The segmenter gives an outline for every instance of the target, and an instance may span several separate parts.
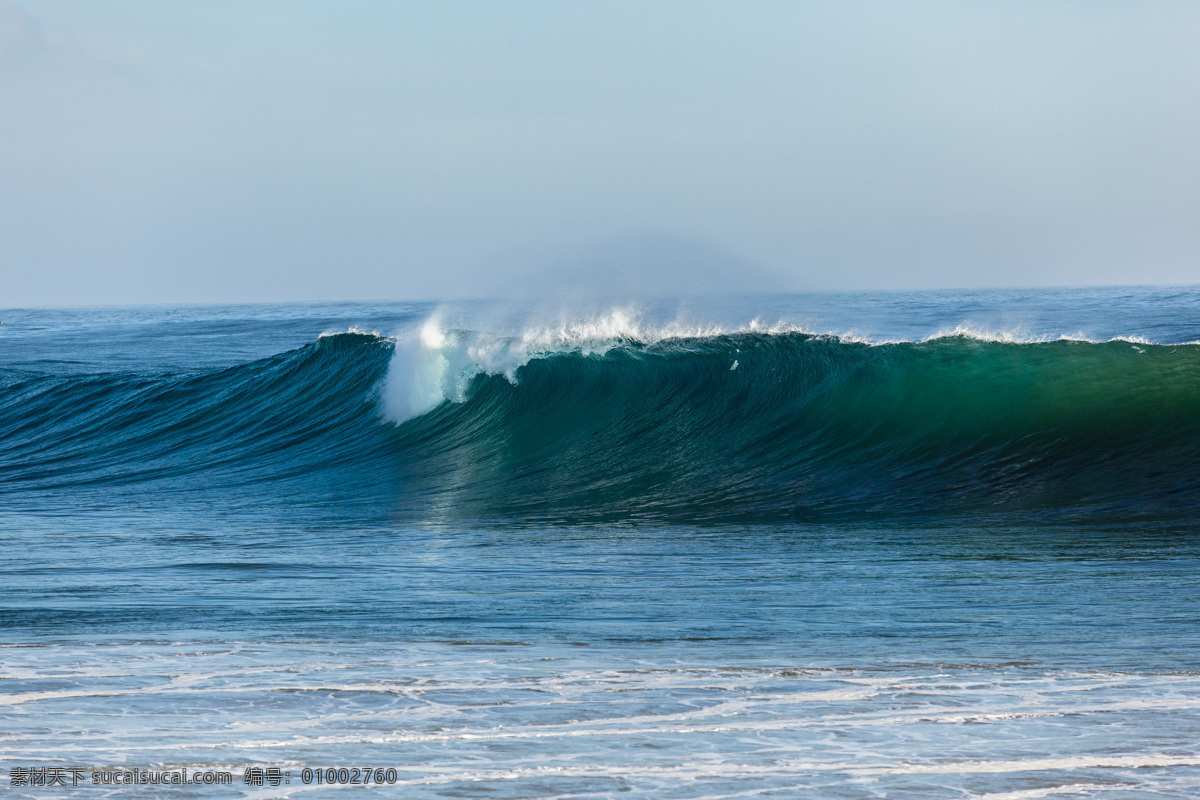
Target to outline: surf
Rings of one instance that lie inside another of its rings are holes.
[[[179,498],[222,490],[247,502],[351,503],[417,519],[742,521],[955,517],[1023,519],[1178,517],[1200,506],[1200,346],[1123,341],[1022,341],[958,331],[918,341],[873,342],[754,323],[732,330],[642,326],[633,318],[612,317],[597,324],[535,328],[511,337],[443,326],[435,319],[399,338],[354,332],[327,335],[301,348],[233,367],[188,373],[8,374],[0,415],[0,495],[93,491],[99,504],[115,490]]]
[[[551,517],[565,509],[601,516],[637,518],[808,518],[847,514],[896,516],[960,512],[1032,515],[1068,513],[1143,514],[1194,506],[1198,493],[1192,466],[1200,454],[1200,347],[1065,340],[1017,343],[956,333],[917,342],[867,343],[805,333],[747,330],[727,334],[586,342],[525,354],[517,365],[479,365],[441,373],[446,391],[440,403],[423,415],[395,420],[405,458],[440,463],[464,506]]]

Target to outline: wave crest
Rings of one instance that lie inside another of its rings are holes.
[[[1025,343],[993,341],[959,332],[918,342],[872,343],[749,324],[735,331],[649,325],[615,315],[592,326],[533,328],[513,337],[449,328],[436,319],[397,339],[353,332],[328,335],[303,348],[235,367],[188,374],[14,375],[0,403],[0,495],[36,502],[36,491],[113,491],[113,486],[155,496],[246,487],[247,502],[328,503],[332,497],[393,513],[495,518],[748,520],[953,513],[1046,516],[1087,513],[1130,515],[1194,514],[1200,501],[1200,346],[1056,341]]]

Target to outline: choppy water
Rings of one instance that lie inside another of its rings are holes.
[[[598,797],[1193,797],[1200,791],[1200,538],[1200,289],[811,295],[588,309],[509,308],[487,303],[0,311],[0,767],[232,769],[233,787],[139,787],[144,796],[324,796],[341,790],[303,784],[304,767],[393,767],[396,783],[369,790],[393,796]],[[127,787],[8,788],[16,796],[121,795]],[[291,784],[249,788],[240,777],[248,765],[288,770]]]

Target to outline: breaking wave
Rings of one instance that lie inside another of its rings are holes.
[[[66,375],[7,373],[0,408],[0,496],[47,499],[60,492],[135,493],[154,499],[205,496],[235,487],[246,504],[354,503],[413,518],[724,521],[965,514],[1032,519],[1085,515],[1136,517],[1188,514],[1200,506],[1200,346],[1126,341],[1031,341],[959,331],[917,342],[867,342],[754,323],[736,331],[678,328],[649,330],[620,315],[591,323],[498,336],[427,323],[418,334],[394,339],[357,332],[328,335],[300,349],[226,369],[191,373]]]

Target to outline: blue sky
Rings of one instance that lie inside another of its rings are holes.
[[[0,2],[0,305],[424,298],[481,294],[558,274],[650,274],[663,262],[672,283],[693,267],[714,288],[826,289],[1197,282],[1200,262],[1200,3],[478,2]]]

